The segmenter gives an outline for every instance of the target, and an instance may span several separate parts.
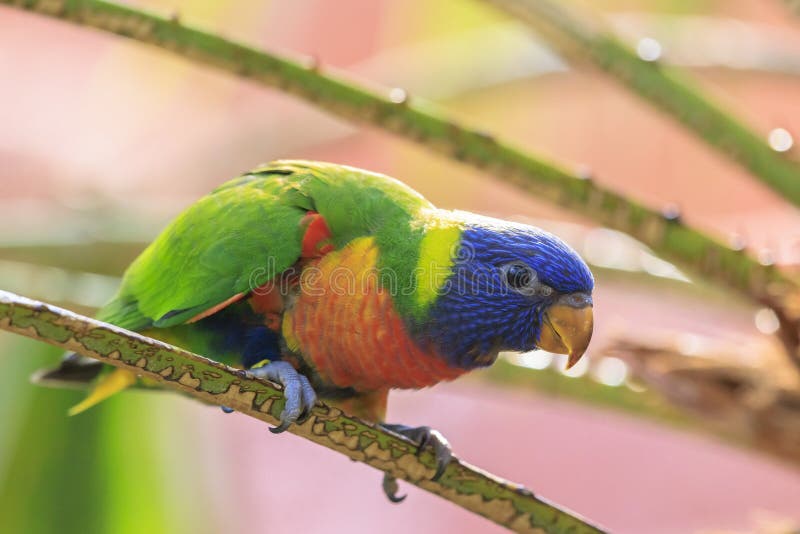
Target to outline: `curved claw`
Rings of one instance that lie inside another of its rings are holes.
[[[295,423],[299,425],[303,424],[310,418],[312,414],[310,409],[305,409],[296,420]]]
[[[420,444],[416,455],[420,455],[425,448],[429,446],[433,449],[434,456],[436,464],[436,470],[432,478],[435,481],[441,478],[454,455],[449,443],[443,435],[437,431],[427,426],[417,427],[409,427],[405,425],[391,424],[382,424],[384,428],[402,435]]]
[[[301,389],[302,401],[304,408],[300,415],[297,419],[295,424],[302,425],[312,416],[313,409],[316,403],[316,393],[305,375],[301,375]]]
[[[287,430],[288,428],[292,423],[291,421],[282,421],[281,424],[275,427],[269,427],[269,431],[274,434],[279,434]]]
[[[427,429],[427,432],[423,434],[418,451],[418,456],[426,446],[432,446],[437,467],[435,474],[432,477],[433,482],[439,480],[443,475],[449,463],[453,457],[453,453],[449,443],[443,435],[437,431],[428,427],[421,427]]]
[[[276,361],[257,368],[250,369],[249,372],[256,377],[263,378],[276,382],[282,385],[284,389],[285,405],[280,417],[280,425],[270,428],[270,432],[276,434],[284,432],[293,423],[301,424],[309,418],[316,401],[316,394],[307,377],[301,374],[288,362]]]
[[[397,479],[393,477],[387,473],[384,473],[382,485],[383,490],[386,496],[390,502],[395,503],[400,503],[406,499],[407,495],[398,496],[397,493],[399,490]]]

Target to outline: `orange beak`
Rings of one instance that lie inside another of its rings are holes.
[[[537,347],[550,352],[569,355],[566,369],[570,369],[579,361],[589,345],[593,331],[593,309],[591,303],[581,307],[575,307],[564,304],[552,304],[544,314],[544,320],[540,337]]]

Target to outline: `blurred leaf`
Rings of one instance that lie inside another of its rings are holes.
[[[65,411],[82,397],[82,392],[42,388],[31,385],[26,378],[38,367],[49,365],[60,357],[59,349],[4,333],[0,338],[0,415],[4,430],[0,437],[0,532],[33,534],[72,533],[89,534],[93,533],[200,532],[189,499],[197,506],[199,490],[184,480],[179,484],[165,482],[166,462],[191,463],[191,459],[170,453],[185,444],[184,429],[159,427],[159,421],[166,417],[176,420],[170,408],[176,406],[159,395],[123,394],[77,417],[68,417]],[[173,441],[175,449],[164,448],[164,440]],[[206,525],[212,516],[206,513]]]
[[[81,243],[0,246],[0,259],[5,260],[57,267],[71,271],[86,272],[114,276],[119,276],[138,254],[146,247],[147,243],[133,242],[90,241]]]
[[[4,436],[5,453],[0,459],[0,532],[33,534],[59,532],[102,532],[104,489],[96,456],[100,442],[100,417],[104,408],[83,418],[67,419],[66,410],[79,396],[76,392],[34,388],[24,378],[44,361],[56,359],[60,350],[3,335],[1,346],[3,374],[0,378],[0,390],[7,396],[14,395],[14,399],[4,398],[0,410],[3,421],[16,421],[10,433]],[[26,352],[28,357],[14,357],[19,352]]]

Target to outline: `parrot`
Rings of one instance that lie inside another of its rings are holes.
[[[388,394],[391,389],[422,389],[492,364],[502,351],[546,351],[568,355],[567,367],[573,366],[587,350],[593,332],[593,274],[577,252],[556,236],[534,226],[486,217],[464,211],[439,209],[414,190],[395,178],[339,164],[297,160],[278,160],[258,167],[214,189],[175,218],[127,268],[116,295],[96,313],[98,319],[186,349],[283,385],[286,403],[274,434],[305,421],[318,398],[433,450],[439,479],[454,453],[443,435],[427,426],[415,427],[385,422]],[[38,372],[34,381],[44,384],[94,384],[88,396],[69,413],[79,413],[140,380],[135,374],[73,353],[66,356],[58,367]],[[385,474],[383,488],[390,500],[398,502],[396,480]]]

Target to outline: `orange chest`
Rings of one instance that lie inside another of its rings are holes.
[[[389,388],[421,388],[462,375],[466,370],[451,367],[436,352],[422,349],[410,337],[404,322],[394,309],[392,295],[380,285],[377,267],[377,248],[371,238],[361,238],[340,250],[331,252],[305,267],[295,294],[283,315],[282,332],[288,348],[313,367],[323,380],[338,387],[351,387],[359,391],[371,391]]]

